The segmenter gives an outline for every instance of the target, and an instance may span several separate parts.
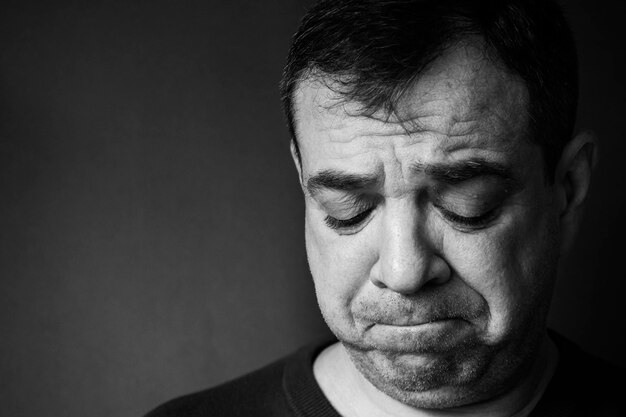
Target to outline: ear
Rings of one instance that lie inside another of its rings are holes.
[[[290,148],[292,159],[294,163],[297,170],[299,179],[301,186],[303,186],[302,167],[301,160],[301,156],[297,145],[294,139],[292,139],[290,143]]]
[[[574,241],[591,181],[591,173],[597,161],[597,142],[596,135],[590,131],[584,131],[575,136],[565,147],[555,173],[555,184],[557,188],[561,230],[561,254],[566,253]]]

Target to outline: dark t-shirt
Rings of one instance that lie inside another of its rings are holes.
[[[146,417],[270,417],[340,417],[325,397],[314,378],[312,364],[317,354],[332,342],[327,342],[306,347],[287,357],[249,374],[214,388],[178,398],[166,403],[149,413]],[[560,354],[560,360],[554,375],[540,401],[529,416],[536,417],[579,416],[615,416],[626,415],[621,409],[619,395],[625,395],[622,370],[584,352],[571,342],[555,333],[551,332]]]

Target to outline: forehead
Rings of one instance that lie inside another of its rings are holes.
[[[432,64],[416,81],[397,104],[395,114],[391,115],[379,112],[369,116],[363,115],[359,104],[345,101],[334,91],[333,84],[314,80],[306,80],[301,83],[294,96],[296,133],[304,165],[315,165],[319,162],[361,155],[367,149],[380,149],[391,146],[415,149],[416,143],[424,152],[426,143],[430,153],[451,154],[458,151],[471,150],[497,154],[513,153],[520,147],[527,135],[528,117],[528,94],[524,83],[519,77],[504,70],[503,66],[488,59],[480,48],[468,45],[461,45],[450,50]]]

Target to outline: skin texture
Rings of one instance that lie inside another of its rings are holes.
[[[319,305],[327,324],[343,345],[339,353],[324,356],[337,363],[335,369],[352,369],[389,399],[417,409],[443,409],[484,402],[516,388],[534,366],[545,341],[545,326],[559,255],[573,238],[588,184],[590,160],[582,150],[592,141],[587,137],[574,142],[558,169],[555,184],[546,183],[541,150],[526,137],[528,94],[522,81],[484,57],[480,49],[461,44],[446,53],[421,75],[399,104],[395,115],[360,116],[359,104],[343,102],[326,80],[303,80],[295,94],[296,128],[301,160],[294,155],[305,197],[306,247]],[[430,167],[458,166],[478,161],[504,168],[506,175],[488,173],[462,180],[444,181]],[[327,171],[371,179],[359,189],[344,190],[329,188],[311,179]],[[333,228],[328,216],[342,221],[358,216],[362,221],[347,227]],[[483,218],[478,224],[468,224],[458,216]]]

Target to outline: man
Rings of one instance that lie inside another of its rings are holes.
[[[306,201],[306,246],[320,310],[339,342],[309,348],[229,384],[169,402],[149,416],[442,416],[455,415],[498,416],[617,415],[617,371],[588,355],[545,327],[558,261],[573,241],[587,194],[597,144],[590,133],[573,134],[577,99],[577,60],[572,37],[559,8],[550,0],[463,1],[459,0],[333,0],[321,2],[306,15],[293,43],[281,86],[292,139],[291,150]]]

